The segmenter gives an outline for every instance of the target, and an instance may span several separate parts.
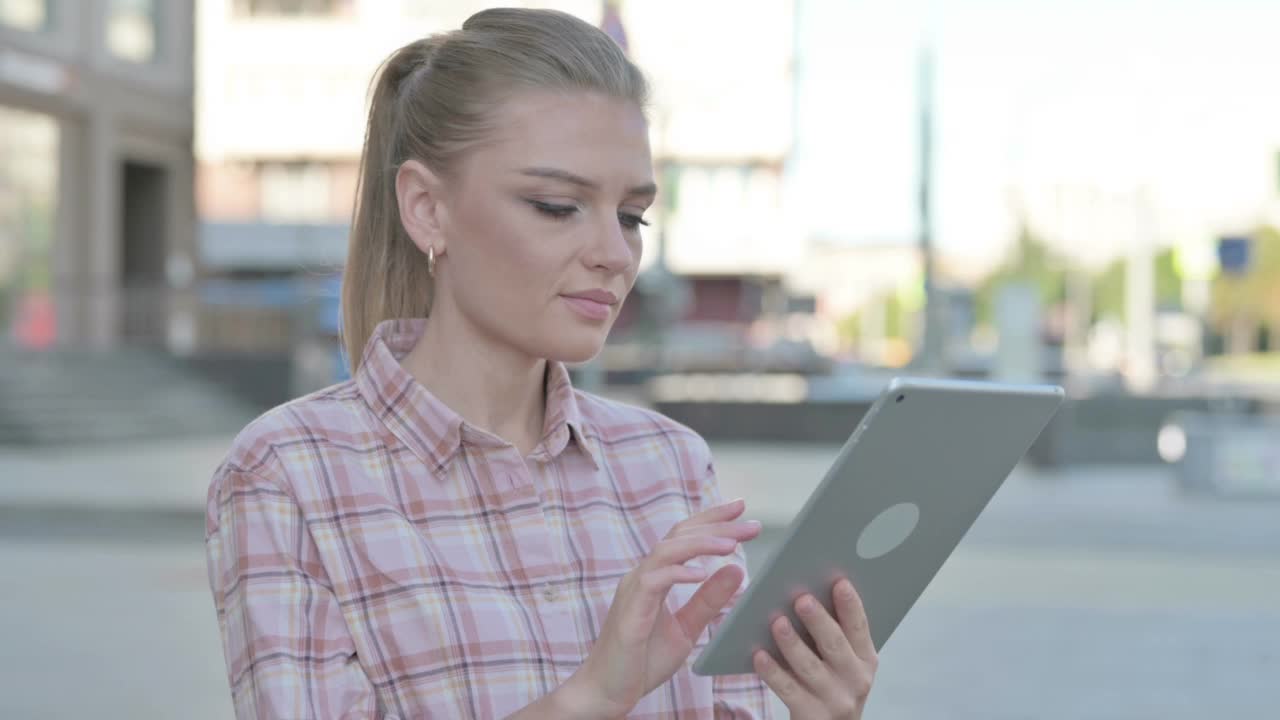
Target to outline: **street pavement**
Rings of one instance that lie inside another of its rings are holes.
[[[870,720],[919,718],[1008,719],[1274,718],[1280,716],[1280,503],[1211,501],[1181,495],[1164,468],[1095,468],[1049,473],[1022,466],[1016,470],[883,650],[881,670],[865,716]],[[47,451],[0,450],[0,639],[0,718],[226,718],[231,712],[213,609],[208,593],[201,540],[204,487],[231,438],[218,437],[158,445]],[[767,523],[763,537],[747,546],[751,566],[758,569],[839,448],[723,444],[713,446],[723,494],[746,497],[749,514]]]

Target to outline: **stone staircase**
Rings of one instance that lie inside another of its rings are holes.
[[[130,441],[234,433],[261,411],[187,368],[163,352],[134,346],[102,351],[62,349],[37,353],[0,345],[0,446],[47,446]]]

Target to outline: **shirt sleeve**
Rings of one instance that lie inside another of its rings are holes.
[[[739,675],[722,675],[713,677],[713,692],[715,700],[715,719],[720,720],[764,720],[772,717],[771,706],[771,693],[757,675],[751,673]],[[710,451],[704,441],[700,441],[703,468],[700,488],[701,508],[710,508],[723,502]],[[746,558],[743,548],[740,544],[729,561],[741,566],[744,571],[744,581],[729,603],[709,625],[709,636],[714,636],[725,618],[741,596],[750,579],[746,577]]]
[[[376,707],[374,691],[357,659],[354,644],[298,504],[282,486],[262,474],[224,464],[216,472],[210,490],[207,512],[206,545],[209,578],[216,609],[236,716],[242,720],[262,718],[373,718]]]

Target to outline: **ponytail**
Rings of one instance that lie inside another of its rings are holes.
[[[395,183],[396,172],[404,156],[401,102],[403,89],[415,72],[424,71],[430,59],[434,38],[425,38],[400,48],[384,62],[374,80],[357,183],[356,198],[342,285],[341,311],[342,341],[353,376],[361,363],[364,346],[378,324],[385,319],[397,317],[423,317],[429,312],[431,280],[420,252],[407,236],[400,219]]]

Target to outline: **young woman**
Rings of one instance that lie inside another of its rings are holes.
[[[857,596],[846,581],[835,586],[837,618],[806,596],[796,604],[822,655],[810,651],[784,618],[774,629],[785,658],[756,653],[756,675],[710,678],[693,675],[689,663],[746,579],[740,543],[759,534],[740,501],[721,502],[706,443],[692,431],[662,416],[573,390],[564,364],[597,355],[638,270],[644,213],[656,196],[645,119],[646,81],[607,35],[566,13],[507,9],[476,13],[457,31],[413,42],[392,54],[375,79],[343,292],[344,343],[354,372],[351,380],[276,408],[243,430],[213,478],[208,505],[208,563],[234,701],[239,717],[556,718],[766,716],[765,684],[778,693],[796,718],[859,717],[877,662]]]

